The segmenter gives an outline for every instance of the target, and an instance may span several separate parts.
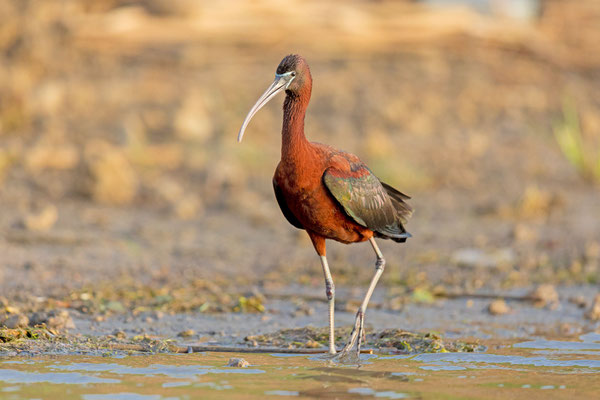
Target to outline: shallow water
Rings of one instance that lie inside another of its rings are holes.
[[[600,334],[587,334],[578,341],[563,341],[540,339],[511,344],[487,343],[488,351],[476,353],[448,353],[405,355],[364,355],[361,367],[333,364],[322,356],[266,354],[203,353],[179,355],[163,354],[104,357],[79,355],[0,359],[0,398],[4,399],[165,400],[204,398],[226,399],[299,398],[358,398],[407,399],[411,398],[434,399],[528,399],[542,396],[555,399],[592,398],[600,393]],[[249,368],[225,367],[231,357],[243,357],[251,364]]]

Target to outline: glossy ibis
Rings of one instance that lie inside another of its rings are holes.
[[[297,228],[306,230],[320,258],[324,275],[329,308],[329,353],[336,354],[334,330],[334,303],[335,291],[326,256],[326,239],[332,239],[346,244],[358,242],[369,241],[376,255],[375,273],[363,301],[356,314],[355,323],[349,340],[339,357],[346,357],[356,345],[359,354],[363,335],[364,315],[368,302],[385,266],[385,260],[375,241],[374,237],[403,242],[411,236],[403,226],[413,211],[406,202],[410,197],[380,181],[358,157],[322,144],[307,141],[304,132],[304,120],[312,89],[312,79],[309,67],[304,58],[298,55],[287,55],[277,67],[274,81],[251,109],[246,117],[238,134],[238,141],[242,140],[246,127],[256,112],[279,93],[285,90],[286,96],[283,109],[281,160],[276,169],[273,179],[273,185],[277,201],[287,221]]]

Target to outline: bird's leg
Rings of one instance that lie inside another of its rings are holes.
[[[307,230],[307,232],[314,246],[317,253],[320,257],[325,279],[326,288],[326,292],[329,308],[329,353],[333,355],[336,354],[335,344],[334,323],[334,305],[335,289],[326,257],[326,245],[324,237]]]
[[[368,303],[380,277],[384,270],[385,266],[385,260],[373,237],[372,236],[369,240],[377,256],[376,267],[375,273],[362,303],[357,312],[355,320],[355,324],[348,342],[345,346],[340,354],[341,358],[345,357],[357,343],[357,355],[360,355],[360,350],[364,329],[364,317]]]
[[[336,354],[335,344],[334,323],[334,310],[335,292],[335,288],[329,268],[326,256],[322,255],[321,257],[321,262],[323,269],[325,281],[326,291],[326,295],[328,300],[329,312],[329,354]]]

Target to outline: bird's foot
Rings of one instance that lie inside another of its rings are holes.
[[[360,361],[360,354],[361,346],[364,336],[364,312],[359,309],[356,315],[355,324],[350,336],[349,340],[342,350],[335,356],[335,361],[346,362],[356,362],[356,363]],[[353,350],[356,345],[356,351]]]

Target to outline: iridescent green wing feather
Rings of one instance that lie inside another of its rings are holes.
[[[371,171],[363,163],[352,163],[349,172],[332,167],[326,170],[323,176],[323,181],[332,195],[343,208],[347,215],[359,224],[372,230],[379,234],[378,236],[388,237],[394,239],[404,239],[411,236],[405,231],[402,223],[410,214],[410,208],[401,196],[408,197],[392,188],[387,189]],[[387,190],[394,190],[390,195]]]

